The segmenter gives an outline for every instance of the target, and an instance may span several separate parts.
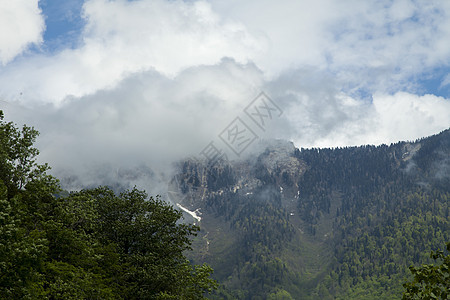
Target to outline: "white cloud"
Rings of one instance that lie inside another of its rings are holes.
[[[429,95],[419,96],[403,92],[399,92],[393,95],[388,95],[378,94],[374,95],[374,108],[377,114],[378,124],[374,124],[375,131],[371,138],[374,143],[382,143],[395,142],[399,140],[414,140],[420,137],[428,136],[439,132],[450,127],[450,99]]]
[[[21,93],[23,101],[61,103],[68,95],[79,97],[112,87],[131,74],[148,70],[154,70],[171,77],[192,66],[217,64],[223,57],[229,57],[240,63],[253,62],[263,71],[266,79],[273,79],[287,71],[311,67],[332,74],[340,83],[340,89],[350,92],[362,88],[371,92],[386,92],[393,93],[400,90],[414,92],[416,87],[410,79],[439,66],[445,66],[450,60],[450,3],[445,2],[389,1],[341,1],[321,0],[313,2],[288,0],[280,1],[259,0],[235,1],[181,1],[149,0],[126,1],[86,0],[83,15],[87,23],[81,36],[82,42],[78,48],[64,50],[54,55],[37,54],[0,69],[0,96],[7,99],[15,99]]]
[[[99,183],[104,179],[97,173],[109,168],[126,170],[144,166],[156,172],[170,170],[170,165],[175,161],[192,155],[196,156],[211,141],[238,115],[260,90],[263,84],[262,73],[252,64],[242,65],[230,60],[223,60],[220,64],[213,66],[203,66],[187,69],[172,79],[151,70],[129,77],[114,88],[79,98],[67,99],[64,105],[57,107],[50,105],[36,106],[30,109],[24,109],[12,104],[5,107],[6,116],[9,120],[34,126],[42,131],[37,144],[41,152],[40,160],[52,164],[56,176],[62,177],[68,174],[76,174],[84,184]]]
[[[0,64],[4,65],[9,62],[24,51],[31,44],[38,44],[42,42],[42,34],[44,27],[44,21],[39,8],[38,7],[38,0],[13,0],[15,1],[0,0]]]
[[[5,108],[9,119],[36,126],[42,133],[38,143],[42,153],[41,159],[50,163],[58,174],[77,174],[89,184],[99,179],[97,169],[106,174],[117,168],[131,169],[138,165],[163,170],[173,160],[199,153],[261,90],[268,92],[284,111],[282,118],[268,130],[267,136],[294,140],[298,147],[355,145],[387,143],[405,139],[410,140],[435,133],[450,126],[450,100],[431,95],[419,96],[414,94],[415,87],[410,77],[419,78],[422,73],[447,65],[450,58],[450,6],[447,2],[387,1],[376,2],[319,0],[314,2],[287,0],[208,1],[87,0],[84,6],[85,27],[78,48],[64,50],[55,54],[37,54],[17,59],[0,69],[0,98],[12,103],[0,102],[0,108]],[[361,100],[355,91],[364,88],[366,94]]]
[[[257,52],[262,50],[264,43],[248,34],[243,26],[237,22],[227,22],[212,11],[209,4],[203,1],[191,2],[158,0],[154,1],[124,1],[88,0],[84,5],[84,16],[86,23],[83,35],[83,43],[78,49],[67,49],[54,56],[37,55],[7,68],[0,73],[0,87],[5,98],[12,98],[19,93],[25,94],[33,101],[39,101],[59,103],[69,95],[77,97],[93,93],[98,90],[113,87],[123,79],[131,74],[152,69],[169,76],[174,76],[182,70],[192,66],[217,64],[224,57],[230,57],[239,62],[245,63]]]
[[[260,50],[260,42],[248,34],[243,26],[237,22],[224,22],[221,17],[212,11],[210,5],[204,1],[189,2],[177,1],[118,1],[90,0],[85,3],[84,12],[87,23],[85,30],[84,58],[88,59],[87,64],[96,66],[100,69],[105,69],[113,73],[134,72],[151,68],[163,74],[171,76],[188,67],[203,64],[216,64],[225,56],[229,56],[240,62],[245,62],[251,57],[253,52]]]
[[[432,135],[450,127],[450,100],[432,95],[419,96],[404,92],[400,92],[393,95],[379,94],[374,95],[372,102],[361,102],[344,95],[336,95],[328,99],[325,104],[312,115],[308,112],[303,114],[301,106],[296,106],[295,110],[291,111],[293,120],[300,124],[292,125],[296,128],[300,128],[296,135],[291,136],[297,147],[323,147],[354,146],[368,144],[376,145],[394,143],[400,141],[413,141],[419,138]],[[318,116],[324,120],[312,120],[314,116]],[[300,115],[301,118],[295,119],[294,115]]]
[[[436,133],[448,127],[450,123],[450,100],[430,95],[420,96],[403,92],[392,95],[376,94],[371,101],[361,101],[341,92],[337,81],[322,72],[312,69],[303,69],[287,74],[273,81],[265,81],[263,72],[251,64],[242,65],[228,59],[217,65],[194,67],[181,72],[177,77],[170,78],[151,70],[128,77],[114,88],[79,98],[68,99],[60,106],[47,105],[26,109],[12,105],[6,106],[6,117],[18,123],[33,125],[41,131],[38,143],[41,153],[41,161],[50,163],[58,177],[67,179],[74,175],[79,176],[71,184],[75,186],[104,184],[119,181],[137,185],[135,176],[140,177],[139,187],[150,190],[161,185],[160,178],[154,178],[148,174],[167,174],[173,161],[197,155],[212,140],[225,151],[226,147],[216,136],[237,116],[245,118],[243,110],[261,89],[266,91],[284,112],[279,121],[271,125],[265,135],[257,128],[252,128],[262,138],[284,138],[294,141],[297,147],[325,147],[388,143],[400,140],[411,140]],[[118,179],[119,173],[127,177]]]
[[[285,0],[281,1],[259,0],[240,1],[236,0],[224,1],[212,0],[213,8],[220,14],[240,21],[248,28],[249,32],[263,32],[270,42],[267,53],[260,57],[255,57],[256,64],[266,72],[279,75],[286,70],[307,66],[329,71],[343,81],[343,85],[352,88],[362,87],[373,92],[379,90],[394,92],[399,89],[407,89],[411,88],[408,82],[410,78],[437,66],[447,65],[450,60],[450,2],[422,1],[411,1],[407,0],[397,1],[333,1],[329,0],[307,1]]]

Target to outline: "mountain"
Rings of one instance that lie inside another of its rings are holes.
[[[292,143],[277,141],[268,142],[264,151],[245,160],[230,162],[221,161],[211,166],[207,162],[190,159],[180,163],[179,172],[169,184],[169,197],[187,212],[185,219],[199,224],[202,229],[193,242],[194,251],[187,255],[196,263],[209,263],[215,271],[214,276],[222,285],[213,297],[219,299],[397,299],[401,297],[404,281],[410,278],[408,267],[413,264],[430,263],[429,252],[444,247],[446,241],[450,241],[450,129],[436,135],[413,142],[401,142],[389,145],[350,147],[330,149],[296,149]]]

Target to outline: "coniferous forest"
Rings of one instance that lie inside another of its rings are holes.
[[[215,270],[214,276],[221,284],[214,299],[400,299],[404,291],[403,285],[413,277],[408,267],[435,262],[430,256],[431,251],[444,250],[450,239],[450,130],[413,142],[401,142],[389,145],[351,147],[331,149],[294,149],[287,151],[285,146],[268,146],[265,152],[245,162],[215,165],[211,171],[195,161],[185,161],[179,180],[188,198],[183,201],[193,209],[202,208],[202,230],[196,241],[192,258],[197,262],[208,262]],[[206,195],[200,202],[199,195]]]

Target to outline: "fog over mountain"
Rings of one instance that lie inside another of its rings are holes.
[[[244,110],[260,92],[265,92],[284,112],[264,130],[252,126],[258,138],[269,139],[273,138],[293,141],[296,147],[332,147],[349,145],[378,144],[414,139],[433,134],[450,127],[449,77],[450,6],[447,2],[431,3],[408,1],[349,2],[317,1],[312,5],[304,1],[178,1],[72,0],[59,3],[48,1],[23,1],[0,5],[0,23],[4,29],[0,35],[0,106],[9,121],[35,126],[42,133],[37,142],[41,153],[40,160],[51,164],[53,173],[73,188],[112,182],[119,178],[159,192],[156,184],[148,185],[149,178],[165,181],[175,161],[198,155],[212,140],[222,149],[228,149],[217,136],[237,117],[248,123]],[[230,151],[230,159],[239,158]]]

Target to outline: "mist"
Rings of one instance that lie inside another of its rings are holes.
[[[337,7],[331,0],[311,6],[305,2],[287,1],[281,5],[270,1],[222,2],[214,1],[120,1],[86,0],[78,14],[80,32],[70,32],[71,41],[62,41],[55,49],[50,48],[60,37],[45,41],[45,12],[32,5],[13,9],[31,16],[27,21],[13,20],[21,34],[12,48],[7,45],[11,36],[0,37],[0,106],[7,120],[36,127],[41,133],[35,145],[40,149],[39,163],[50,163],[52,174],[61,179],[63,187],[72,190],[101,185],[109,185],[121,189],[136,185],[152,194],[163,194],[178,162],[191,157],[202,158],[202,152],[211,142],[231,160],[245,159],[262,150],[256,141],[276,139],[292,141],[296,147],[331,147],[389,143],[404,140],[413,140],[442,131],[450,126],[450,101],[448,97],[448,66],[442,63],[450,58],[448,20],[443,12],[450,11],[448,4],[441,4],[434,10],[423,4],[405,0],[402,5],[386,2],[382,9],[374,4],[355,2]],[[268,119],[264,128],[259,127],[245,110],[263,91],[280,110]],[[224,140],[223,134],[236,118],[253,132],[251,144],[236,152]],[[434,84],[439,88],[431,88],[427,80],[434,75]]]

